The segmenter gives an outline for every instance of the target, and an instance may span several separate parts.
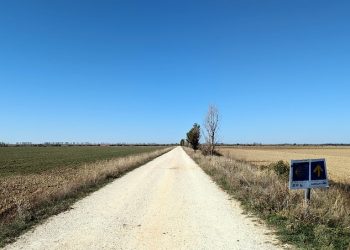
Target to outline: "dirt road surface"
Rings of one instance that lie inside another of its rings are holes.
[[[282,249],[269,230],[252,219],[243,214],[239,204],[218,188],[210,179],[179,146],[168,153],[131,172],[74,204],[71,210],[52,217],[42,224],[20,237],[15,243],[9,245],[4,249],[170,249]]]

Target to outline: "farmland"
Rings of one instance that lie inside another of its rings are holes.
[[[162,148],[158,146],[107,146],[103,147],[99,146],[65,146],[61,147],[0,147],[0,177],[9,176],[9,175],[36,174],[51,170],[58,169],[76,168],[85,164],[95,162],[101,160],[108,160],[113,158],[124,157],[129,155],[150,152]]]
[[[80,146],[78,147],[8,147],[0,148],[0,247],[22,231],[41,220],[66,209],[78,198],[82,197],[106,183],[170,150],[170,148],[155,146],[130,146],[110,147]]]
[[[268,165],[274,162],[281,160],[289,162],[292,159],[324,158],[327,160],[327,165],[330,179],[341,182],[350,182],[350,147],[342,146],[343,147],[331,146],[259,146],[250,146],[242,147],[236,146],[234,147],[220,147],[219,152],[227,157],[239,160],[243,160],[256,165]]]
[[[204,156],[200,153],[196,153],[192,150],[186,149],[187,153],[193,158],[212,179],[230,194],[233,198],[238,199],[246,210],[253,213],[263,219],[276,230],[278,237],[284,242],[289,243],[303,249],[349,249],[350,236],[350,189],[349,180],[337,175],[342,182],[335,181],[334,172],[343,170],[344,175],[350,171],[342,168],[329,159],[338,159],[338,162],[345,162],[347,157],[346,153],[350,149],[344,148],[304,147],[250,147],[222,147],[218,149],[223,156]],[[312,190],[311,201],[305,210],[304,192],[300,190],[288,190],[288,165],[277,161],[282,160],[286,161],[292,158],[319,158],[321,157],[328,159],[328,165],[334,179],[330,183],[330,188]]]

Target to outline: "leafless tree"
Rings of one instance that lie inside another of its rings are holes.
[[[215,147],[218,141],[217,142],[218,138],[219,120],[219,112],[216,106],[210,105],[204,122],[204,127],[206,131],[206,141],[209,147],[210,154],[213,155],[215,151]]]

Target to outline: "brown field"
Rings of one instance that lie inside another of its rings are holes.
[[[79,195],[84,195],[93,190],[100,185],[138,167],[170,150],[172,148],[157,147],[142,149],[137,149],[130,147],[128,154],[122,154],[123,148],[115,150],[115,158],[86,163],[82,162],[76,166],[71,164],[66,167],[56,166],[56,161],[52,162],[47,169],[36,167],[32,174],[27,172],[23,166],[21,171],[8,171],[5,167],[3,172],[15,174],[0,175],[0,248],[6,243],[11,242],[21,231],[25,230],[42,218],[44,218],[68,208],[74,199]],[[41,160],[37,159],[29,166],[34,166]],[[48,157],[44,154],[41,159],[44,160]],[[75,151],[72,147],[68,152]],[[83,147],[79,150],[85,152]],[[77,158],[74,156],[66,159]]]
[[[293,147],[281,146],[248,146],[246,147],[220,147],[219,150],[221,154],[228,157],[249,162],[258,165],[266,165],[281,160],[289,162],[293,159],[325,158],[326,159],[329,178],[336,181],[345,182],[350,182],[350,147],[339,147],[335,146],[329,147],[324,147],[320,146],[318,147],[304,146],[306,147],[298,146]]]
[[[40,173],[24,174],[2,177],[0,179],[0,223],[6,222],[6,220],[10,220],[24,212],[26,212],[41,203],[63,197],[71,193],[80,188],[89,186],[100,182],[109,178],[114,178],[164,153],[170,149],[162,148],[157,150],[153,148],[153,152],[150,152],[112,159],[85,164],[77,168],[59,168],[46,171]]]
[[[280,164],[273,164],[269,167],[261,167],[257,165],[267,165],[271,162],[275,162],[281,159],[298,158],[324,157],[337,160],[336,163],[345,161],[349,156],[349,148],[306,148],[264,147],[219,148],[220,152],[226,155],[222,157],[214,156],[205,156],[188,148],[184,149],[213,180],[229,193],[232,197],[239,200],[244,208],[265,220],[267,224],[272,225],[282,242],[292,244],[301,249],[339,249],[350,250],[350,183],[331,182],[331,188],[323,189],[312,189],[311,201],[306,209],[303,190],[289,190],[288,179],[288,173],[277,171],[286,168],[275,168]],[[330,169],[334,172],[339,169],[349,173],[346,169],[338,168],[336,164],[330,163]],[[235,158],[251,161],[251,163],[234,159]]]

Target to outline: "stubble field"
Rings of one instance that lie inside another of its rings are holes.
[[[73,201],[106,183],[170,150],[170,148],[158,146],[112,146],[108,147],[88,146],[74,146],[70,147],[0,147],[0,247],[9,242],[17,235],[42,219],[69,208]]]
[[[243,160],[256,165],[267,165],[281,160],[289,162],[293,159],[325,158],[326,159],[329,178],[335,181],[349,183],[350,181],[350,147],[342,146],[313,146],[271,146],[237,146],[233,147],[220,147],[219,149],[220,153],[227,157],[239,160]]]

